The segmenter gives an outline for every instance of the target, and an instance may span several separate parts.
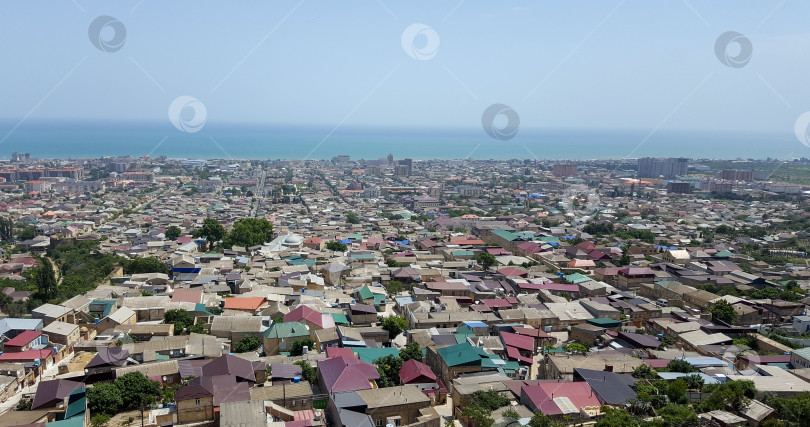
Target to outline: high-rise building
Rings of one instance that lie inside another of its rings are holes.
[[[30,153],[26,153],[14,152],[11,157],[11,161],[14,162],[26,162],[30,160]]]
[[[637,177],[642,178],[660,178],[658,177],[671,178],[681,176],[686,176],[688,173],[688,158],[638,158],[638,168]]]
[[[413,163],[412,159],[408,158],[409,159],[403,159],[398,161],[398,165],[400,166],[404,166],[407,168],[407,172],[403,175],[406,176],[411,176],[413,171],[412,163]]]
[[[553,172],[552,172],[555,177],[571,177],[577,175],[577,165],[573,164],[554,164],[553,168]]]

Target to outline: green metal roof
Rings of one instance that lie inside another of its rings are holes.
[[[473,255],[473,251],[465,250],[455,250],[450,253],[454,256],[471,256]]]
[[[484,360],[490,360],[489,355],[479,348],[473,346],[466,342],[455,345],[441,348],[437,350],[438,353],[443,359],[448,366],[470,365],[472,366],[479,365],[484,366]]]
[[[350,324],[350,323],[346,315],[341,313],[330,313],[333,318],[335,323],[338,324]]]
[[[68,405],[64,415],[65,419],[76,417],[81,419],[87,408],[86,389],[82,388],[71,390],[68,401]]]
[[[375,255],[373,254],[351,254],[351,258],[354,259],[375,259]]]
[[[574,274],[566,275],[565,277],[566,281],[570,282],[575,284],[587,281],[591,281],[594,280],[580,273],[572,273]]]
[[[622,322],[618,320],[609,319],[605,318],[595,318],[593,319],[588,319],[587,322],[593,325],[597,326],[610,328],[611,327],[616,327],[621,326]]]
[[[517,235],[508,231],[501,229],[496,229],[492,231],[492,233],[508,241],[512,241],[517,239],[518,237]]]
[[[374,294],[368,287],[369,286],[363,286],[357,290],[357,292],[363,300],[364,299],[368,299],[373,298]]]
[[[273,323],[264,333],[265,338],[283,338],[306,337],[310,335],[306,326],[298,322],[285,322],[281,323]]]

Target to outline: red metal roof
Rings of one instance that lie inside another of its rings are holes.
[[[561,409],[553,399],[556,398],[565,397],[569,399],[576,409],[580,409],[584,407],[593,406],[600,407],[601,403],[593,392],[588,382],[577,382],[543,383],[535,385],[522,387],[522,390],[532,402],[536,408],[546,415],[562,415],[563,411]]]
[[[534,351],[534,338],[526,335],[521,335],[505,332],[501,332],[501,337],[504,343],[508,347],[515,347],[519,349],[530,351]]]
[[[403,384],[408,384],[417,380],[421,380],[418,382],[423,382],[422,378],[432,381],[436,381],[437,377],[427,365],[414,359],[410,359],[402,364],[399,374],[401,380]]]
[[[12,339],[5,343],[5,347],[22,347],[29,343],[35,339],[42,335],[42,333],[37,331],[30,330],[26,330]]]

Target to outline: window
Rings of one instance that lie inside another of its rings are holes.
[[[195,404],[196,406],[200,406],[200,402],[201,403],[199,398],[195,399]]]
[[[382,420],[383,422],[382,418],[378,418],[380,419],[377,419],[376,424],[377,426],[381,426],[382,424]]]
[[[301,405],[304,406],[307,404],[307,400],[305,399],[301,401]]]
[[[293,400],[291,402],[291,407],[295,407],[296,406],[296,402],[297,401]]]

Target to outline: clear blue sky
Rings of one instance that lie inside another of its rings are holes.
[[[291,1],[77,1],[3,0],[0,4],[0,119],[9,122],[51,120],[166,120],[170,101],[183,94],[198,98],[208,109],[208,123],[254,123],[333,126],[452,127],[480,127],[481,112],[493,103],[505,103],[519,112],[522,128],[609,128],[744,131],[792,133],[795,119],[810,108],[810,25],[810,2],[798,0],[714,1],[682,0],[516,1],[349,1],[317,0]],[[88,25],[99,15],[112,15],[126,26],[127,38],[122,50],[112,53],[99,52],[88,39]],[[719,35],[732,29],[750,38],[754,49],[751,61],[744,68],[727,68],[715,57],[714,44]],[[400,46],[403,30],[415,22],[433,27],[441,39],[437,55],[424,62],[409,57]]]

